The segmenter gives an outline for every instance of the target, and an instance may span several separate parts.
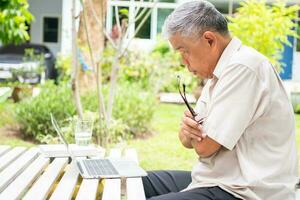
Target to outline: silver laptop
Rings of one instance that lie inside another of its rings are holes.
[[[146,171],[139,167],[136,162],[132,161],[117,159],[104,158],[102,159],[95,159],[77,158],[73,155],[72,151],[69,149],[69,145],[67,141],[63,135],[59,126],[56,120],[51,113],[51,121],[61,141],[65,144],[67,151],[70,156],[76,163],[78,167],[80,173],[83,178],[116,178],[141,177],[147,175]]]

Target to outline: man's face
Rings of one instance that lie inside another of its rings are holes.
[[[182,58],[182,63],[187,67],[190,72],[199,77],[204,78],[212,78],[213,72],[218,60],[218,51],[216,43],[216,38],[212,32],[207,31],[197,38],[193,38],[183,37],[178,33],[170,37],[169,40],[174,49],[180,53]]]

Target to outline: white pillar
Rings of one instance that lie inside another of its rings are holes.
[[[129,9],[128,24],[130,24],[130,27],[128,27],[129,29],[129,38],[133,38],[134,37],[135,29],[135,22],[134,24],[135,16],[135,10],[136,8],[134,4],[135,0],[130,0],[130,4]]]
[[[157,27],[158,15],[158,11],[157,6],[155,6],[152,11],[151,16],[151,26],[150,24],[151,30],[151,37],[150,37],[152,40],[156,40],[157,32]]]
[[[113,24],[113,6],[110,5],[110,1],[108,1],[107,4],[107,8],[106,23],[106,31],[109,33],[111,33],[112,28]]]
[[[72,1],[70,0],[63,0],[62,3],[62,12],[61,35],[61,53],[65,55],[70,54],[71,54],[72,44],[72,31],[71,33],[72,27],[72,15],[71,11],[72,7]]]
[[[62,0],[62,14],[61,33],[61,53],[64,55],[70,55],[72,52],[72,0]],[[79,14],[81,8],[79,0],[76,0],[76,13]],[[76,21],[76,29],[78,32],[79,24],[79,17]]]

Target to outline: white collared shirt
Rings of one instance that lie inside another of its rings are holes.
[[[199,187],[218,186],[240,198],[250,200],[290,200],[295,199],[295,185],[298,179],[298,166],[295,136],[295,124],[293,111],[281,80],[268,59],[254,49],[243,45],[239,39],[233,38],[222,54],[213,73],[213,78],[208,81],[203,90],[201,96],[197,101],[196,110],[200,117],[207,117],[203,125],[204,129],[209,137],[222,145],[220,150],[208,158],[200,158],[192,170],[192,182],[187,189]]]

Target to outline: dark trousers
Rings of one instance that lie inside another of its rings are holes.
[[[187,187],[191,182],[191,172],[183,171],[149,171],[147,176],[142,178],[145,193],[147,200],[237,200],[239,199],[234,197],[234,196],[218,187],[210,187],[198,188],[183,192],[179,192]]]

